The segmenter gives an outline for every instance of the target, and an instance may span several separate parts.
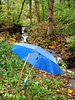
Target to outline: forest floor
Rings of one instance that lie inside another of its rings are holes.
[[[22,98],[22,99],[24,98],[31,100],[36,100],[36,97],[38,98],[37,100],[40,98],[44,98],[46,100],[50,100],[49,97],[53,100],[59,100],[57,99],[66,100],[74,100],[75,98],[75,88],[72,88],[70,84],[68,84],[69,79],[73,79],[75,78],[72,74],[64,72],[64,74],[62,75],[53,75],[43,71],[36,68],[34,68],[34,72],[33,70],[32,75],[27,83],[27,84],[23,90],[27,90],[19,92],[21,93],[13,92],[14,88],[13,85],[17,85],[16,84],[17,81],[19,77],[18,73],[19,74],[21,70],[21,68],[14,69],[14,70],[14,74],[17,72],[18,77],[17,78],[12,72],[12,76],[10,76],[9,76],[13,70],[12,67],[11,66],[10,73],[7,67],[3,67],[2,69],[2,66],[6,66],[5,63],[7,63],[10,55],[12,54],[12,58],[13,56],[15,58],[14,62],[13,59],[11,61],[11,56],[10,58],[10,62],[9,65],[13,66],[13,68],[15,68],[15,66],[19,66],[17,65],[15,60],[17,59],[12,53],[6,51],[5,47],[6,45],[9,49],[7,42],[8,41],[11,43],[9,44],[16,43],[17,43],[16,38],[18,35],[19,34],[11,36],[10,36],[8,32],[4,32],[0,33],[0,41],[2,41],[3,46],[1,50],[5,50],[5,56],[8,58],[6,59],[4,57],[3,51],[2,52],[1,51],[3,59],[2,57],[1,60],[2,62],[0,66],[1,70],[3,70],[5,69],[6,74],[2,71],[1,73],[2,73],[1,79],[0,79],[2,83],[1,85],[2,89],[0,94],[1,98],[1,100],[7,100],[9,96],[9,100],[13,100],[11,99],[14,98],[19,98],[17,97],[21,98],[20,96],[27,96]],[[68,47],[68,43],[65,41],[70,38],[69,34],[68,36],[61,34],[53,34],[54,38],[46,37],[46,24],[43,25],[33,29],[32,30],[28,39],[28,43],[34,44],[40,46],[50,52],[50,49],[52,49],[54,50],[56,54],[61,55],[63,59],[66,59],[70,57],[74,57],[72,50],[73,51],[72,47],[70,50]],[[67,64],[63,63],[59,66],[62,68],[63,71],[63,67],[66,68],[68,67]],[[38,91],[43,91],[42,92],[43,94],[40,93],[39,95]],[[7,82],[7,79],[12,81],[10,85],[10,81]],[[8,75],[7,76],[6,79],[3,75]],[[15,80],[11,79],[13,75],[14,78]],[[20,67],[22,66],[23,62],[21,62],[21,66],[19,65]],[[24,77],[25,79],[25,77],[23,74],[22,81]],[[18,86],[20,87],[23,82],[20,82],[22,83]],[[17,93],[17,96],[14,97],[14,93],[16,95]],[[45,94],[48,98],[46,98],[44,97]],[[73,71],[75,71],[74,67],[73,66]],[[34,86],[34,88],[31,84],[33,83]],[[30,92],[33,90],[33,94]],[[4,62],[5,59],[7,61],[5,62]],[[39,88],[39,89],[36,87],[38,86]],[[32,79],[35,79],[35,83],[34,80]],[[10,49],[12,47],[11,45]],[[13,62],[12,65],[11,62]],[[46,88],[46,90],[43,89]],[[30,98],[32,98],[32,99],[28,99]],[[18,99],[16,99],[16,100],[20,100]],[[18,59],[20,62],[19,58]],[[36,88],[37,90],[35,91]],[[4,81],[3,79],[4,77]],[[16,80],[16,82],[14,81]],[[29,85],[28,83],[29,81]],[[6,93],[7,91],[7,95]],[[5,42],[7,43],[4,43]],[[30,90],[31,88],[31,91]],[[44,94],[43,92],[44,91]],[[42,94],[42,97],[41,96]],[[2,99],[3,98],[5,99]],[[41,100],[43,99],[40,99]]]

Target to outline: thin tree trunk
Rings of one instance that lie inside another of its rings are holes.
[[[32,8],[31,10],[32,4],[32,0],[30,0],[30,24],[32,27]]]
[[[1,0],[0,1],[0,13],[2,8],[1,1]]]
[[[58,1],[61,3],[61,0]]]
[[[37,23],[39,23],[39,19],[38,10],[38,0],[35,0],[35,5],[36,11]]]
[[[70,0],[68,0],[68,6],[70,10]]]
[[[48,22],[47,32],[47,36],[50,36],[48,35],[52,36],[53,24],[53,6],[54,0],[49,0],[49,1],[48,14],[48,19],[46,20],[48,20],[47,24]]]
[[[15,14],[14,5],[15,7],[15,2],[13,2],[13,8],[12,8]],[[15,24],[14,13],[13,15],[13,24]]]
[[[10,23],[9,14],[9,0],[7,0],[7,11],[8,23],[8,27],[10,27]]]
[[[42,0],[42,5],[43,17],[43,22],[44,20],[44,1]]]
[[[17,23],[19,22],[23,9],[23,8],[25,1],[26,0],[24,0],[22,4],[21,12],[20,12]]]
[[[39,2],[38,5],[38,13],[39,23],[40,21],[40,13],[39,6]]]

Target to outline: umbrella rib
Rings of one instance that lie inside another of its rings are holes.
[[[30,74],[33,68],[36,63],[36,62],[38,59],[40,55],[40,53],[37,58],[36,59],[36,60],[33,65],[27,77],[29,77]]]
[[[21,78],[22,74],[23,71],[27,61],[29,56],[30,55],[36,52],[36,51],[33,52],[28,54],[24,64],[22,69],[21,72],[17,85],[17,87],[19,83]]]
[[[31,69],[27,77],[29,77],[30,74],[37,60],[34,62],[34,64]]]

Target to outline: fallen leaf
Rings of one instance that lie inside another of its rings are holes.
[[[41,79],[41,77],[38,78]]]
[[[70,89],[68,89],[68,93],[71,93],[74,92]]]
[[[42,85],[43,83],[41,80],[40,84]]]

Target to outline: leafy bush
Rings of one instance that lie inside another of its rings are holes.
[[[68,46],[68,48],[72,47],[75,48],[75,35],[73,36],[72,36],[67,40]]]
[[[55,2],[54,5],[54,17],[53,15],[54,20],[54,24],[55,28],[54,26],[54,32],[59,33],[63,33],[65,35],[69,35],[67,34],[73,35],[75,32],[74,23],[75,25],[75,16],[74,18],[75,14],[74,12],[75,12],[74,4],[73,6],[74,3],[73,0],[72,0],[70,4],[71,4],[71,6],[69,10],[68,3],[67,1],[61,3],[59,2]]]

